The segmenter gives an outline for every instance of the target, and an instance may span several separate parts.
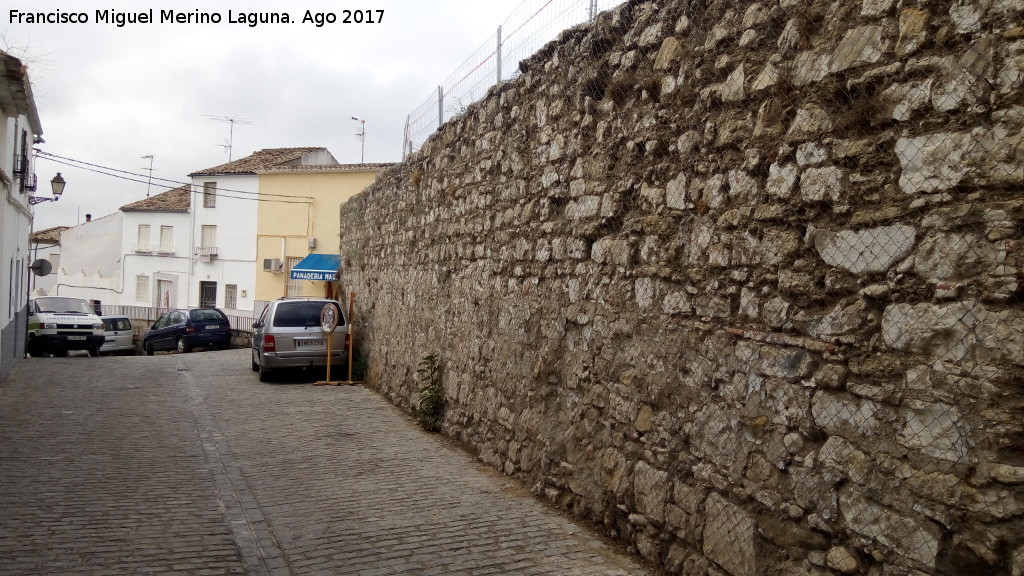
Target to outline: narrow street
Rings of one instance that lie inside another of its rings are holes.
[[[25,359],[0,389],[0,575],[62,574],[299,575],[444,575],[529,574],[624,576],[650,574],[646,568],[535,499],[512,480],[490,470],[435,435],[428,434],[373,392],[359,386],[317,387],[298,381],[262,385],[249,369],[248,349],[227,351],[128,357]]]

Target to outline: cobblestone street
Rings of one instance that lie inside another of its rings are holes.
[[[228,351],[129,357],[25,359],[0,389],[0,575],[59,574],[306,575],[484,575],[488,574],[643,575],[649,570],[530,496],[523,488],[448,445],[441,437],[424,433],[414,423],[373,392],[361,387],[317,387],[298,381],[262,385],[249,369],[248,349]]]

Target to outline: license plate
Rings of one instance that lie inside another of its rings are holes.
[[[324,344],[324,340],[320,339],[312,340],[308,339],[306,340],[295,340],[295,344],[296,348],[305,347],[318,347],[322,348]]]
[[[205,328],[208,330],[215,330],[220,328],[220,326],[218,325],[209,325]]]
[[[83,336],[68,336],[67,339],[70,340],[86,340],[86,336],[82,335]]]

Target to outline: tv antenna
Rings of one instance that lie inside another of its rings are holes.
[[[148,154],[140,158],[145,159],[149,159],[150,163],[148,168],[149,174],[147,184],[147,192],[146,197],[149,198],[152,178],[153,165],[154,159],[154,155]]]
[[[229,156],[229,163],[232,159],[233,134],[234,124],[252,125],[254,123],[251,119],[218,115],[203,115],[205,117],[218,122],[230,124],[229,133],[229,139],[225,140],[225,144],[219,144],[217,145],[223,147]]]

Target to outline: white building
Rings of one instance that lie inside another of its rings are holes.
[[[31,89],[27,69],[20,60],[0,50],[0,196],[0,280],[0,381],[6,378],[24,353],[31,254],[29,247],[31,223],[30,195],[35,193],[37,180],[34,173],[32,146],[42,142],[42,130]]]
[[[131,306],[154,308],[171,308],[185,305],[191,261],[190,246],[191,217],[189,212],[190,186],[186,185],[121,207],[117,213],[83,223],[62,233],[62,252],[57,284],[53,290],[55,294],[85,298],[99,303],[105,308]]]
[[[258,173],[277,167],[337,164],[335,159],[325,147],[264,149],[238,160],[190,174],[193,184],[193,252],[195,256],[192,274],[193,281],[188,292],[188,306],[213,306],[223,309],[228,315],[251,316],[254,312],[256,275],[258,203],[270,198],[260,198]]]

